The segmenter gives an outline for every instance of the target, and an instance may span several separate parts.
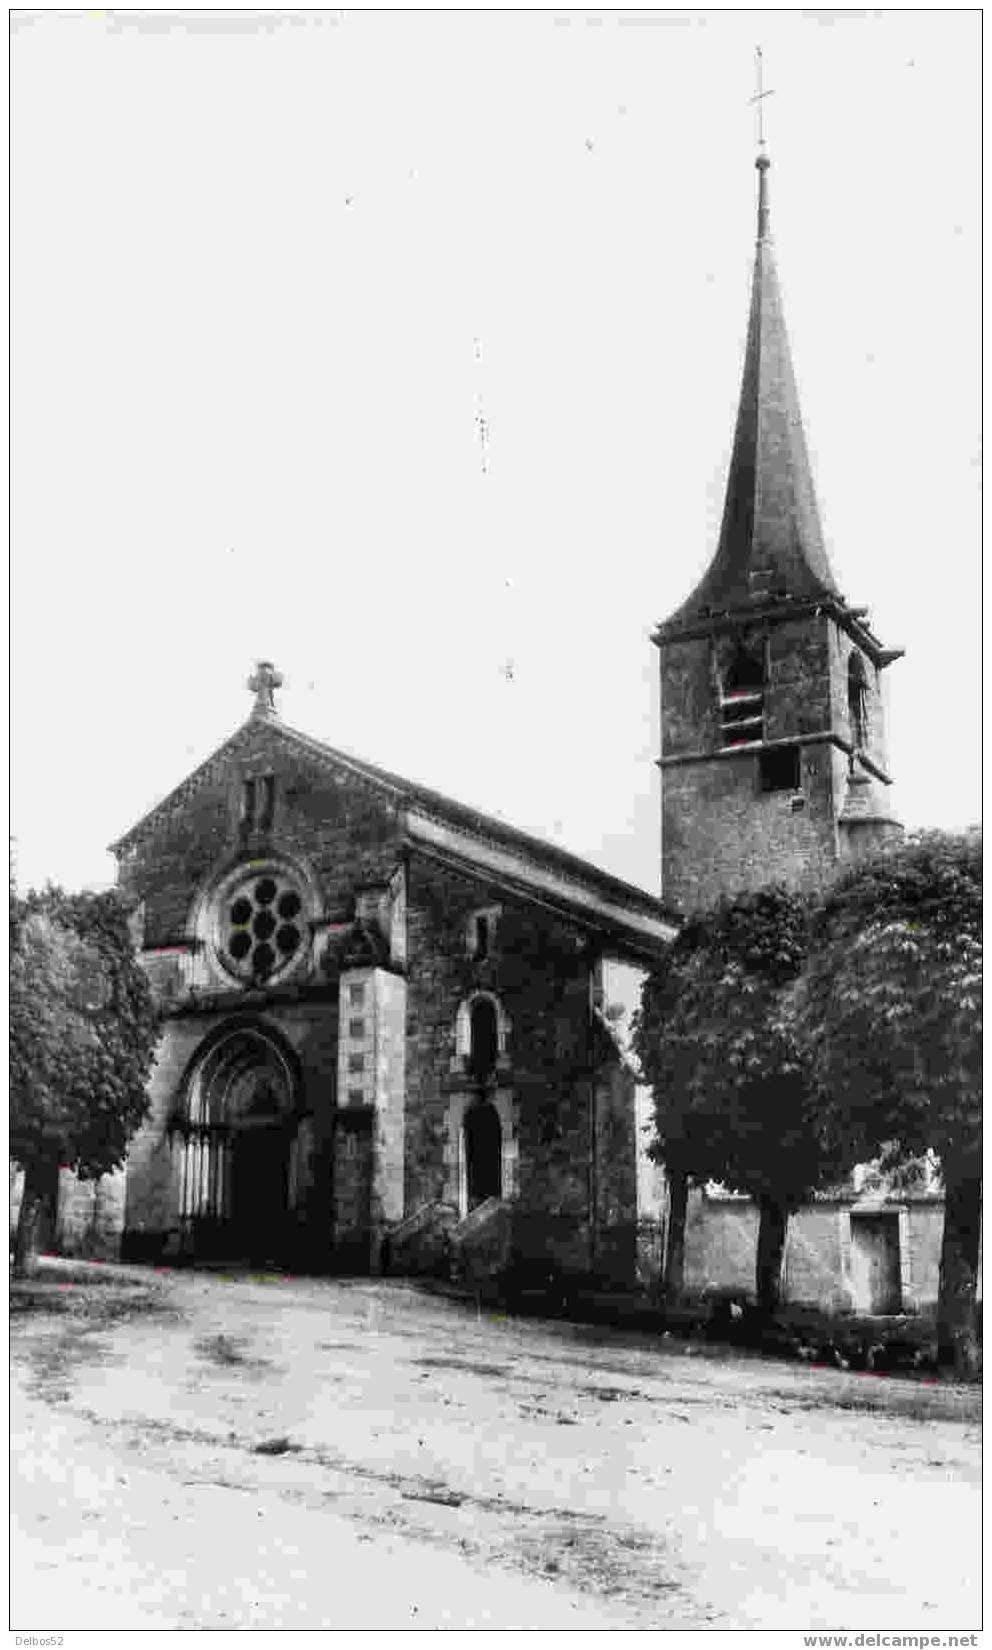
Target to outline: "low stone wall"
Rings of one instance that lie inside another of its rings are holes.
[[[50,1246],[58,1253],[67,1256],[112,1260],[119,1258],[124,1220],[125,1174],[123,1168],[92,1180],[81,1180],[72,1170],[64,1169],[60,1171],[57,1216]],[[23,1171],[11,1165],[9,1207],[11,1241],[16,1233],[24,1182]]]
[[[60,1254],[92,1258],[115,1259],[119,1254],[124,1221],[125,1191],[125,1173],[123,1169],[84,1182],[68,1169],[60,1173],[59,1206],[54,1245]]]
[[[796,1304],[815,1306],[832,1313],[869,1309],[858,1296],[858,1282],[852,1267],[851,1221],[871,1214],[890,1218],[898,1232],[899,1290],[901,1311],[918,1312],[932,1307],[937,1301],[944,1204],[937,1195],[904,1200],[826,1199],[803,1206],[789,1220],[783,1268],[783,1300]],[[685,1247],[685,1285],[690,1294],[753,1293],[759,1213],[752,1200],[696,1190],[690,1194]]]
[[[685,1240],[685,1286],[691,1292],[738,1291],[743,1294],[753,1292],[758,1218],[757,1208],[748,1200],[712,1198],[704,1192],[690,1193]]]

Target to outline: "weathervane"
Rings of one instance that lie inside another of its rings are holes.
[[[756,85],[756,93],[749,101],[749,105],[756,105],[756,138],[759,149],[763,151],[765,147],[765,141],[763,127],[763,100],[774,93],[772,89],[766,91],[763,87],[763,62],[762,51],[760,45],[755,47]]]

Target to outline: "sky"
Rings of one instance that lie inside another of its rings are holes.
[[[980,14],[976,12],[243,13],[14,13],[11,49],[11,821],[20,886],[108,884],[111,843],[244,721],[253,660],[271,657],[286,677],[279,708],[288,724],[532,830],[653,891],[659,891],[658,661],[649,633],[689,592],[715,549],[742,362],[755,228],[754,46],[763,46],[773,237],[824,530],[840,588],[906,656],[887,673],[894,810],[908,826],[964,827],[980,817]]]

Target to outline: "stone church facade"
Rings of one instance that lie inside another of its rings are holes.
[[[276,714],[274,670],[263,663],[253,680],[256,699],[250,718],[212,757],[115,845],[121,887],[138,906],[142,955],[164,1017],[148,1119],[131,1144],[121,1252],[134,1259],[238,1260],[310,1270],[369,1271],[393,1261],[413,1270],[444,1249],[495,1242],[501,1259],[543,1259],[559,1268],[633,1279],[636,1185],[633,1078],[600,1008],[601,970],[607,955],[648,964],[676,931],[660,902],[575,858],[292,730]]]

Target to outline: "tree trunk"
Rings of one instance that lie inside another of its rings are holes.
[[[682,1172],[668,1169],[669,1198],[668,1217],[665,1235],[665,1246],[663,1280],[664,1297],[667,1303],[674,1304],[681,1298],[684,1287],[685,1231],[687,1214],[688,1176]]]
[[[951,1367],[958,1376],[970,1376],[978,1370],[979,1358],[976,1313],[976,1291],[980,1238],[981,1204],[981,1174],[966,1171],[955,1173],[945,1170],[945,1211],[939,1279],[938,1317],[938,1360],[941,1365]]]
[[[772,1315],[780,1305],[783,1260],[788,1219],[788,1211],[771,1198],[763,1197],[758,1200],[759,1214],[759,1225],[756,1254],[755,1285],[759,1310]]]
[[[57,1211],[59,1176],[59,1164],[45,1161],[37,1161],[26,1168],[14,1248],[13,1271],[15,1276],[24,1277],[31,1275],[36,1269],[38,1255],[42,1246],[49,1241],[54,1230]]]

